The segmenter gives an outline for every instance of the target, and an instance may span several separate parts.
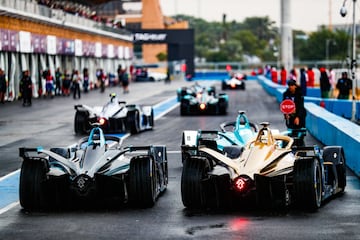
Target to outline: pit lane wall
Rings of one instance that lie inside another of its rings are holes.
[[[307,111],[306,124],[308,130],[311,134],[325,145],[339,145],[344,147],[347,166],[360,178],[360,160],[358,156],[358,149],[360,149],[360,126],[344,118],[345,117],[351,116],[352,102],[347,100],[327,99],[323,99],[315,97],[305,97],[305,107]],[[276,84],[262,76],[259,76],[258,81],[269,94],[275,96],[279,104],[282,100],[282,95],[286,88],[286,87]],[[359,120],[360,104],[358,100],[356,104],[357,110],[357,120]],[[326,108],[318,106],[323,101]]]

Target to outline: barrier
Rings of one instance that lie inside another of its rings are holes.
[[[352,105],[352,101],[347,100],[327,99],[323,99],[315,97],[305,97],[305,107],[307,111],[306,123],[307,129],[313,136],[326,145],[339,145],[344,147],[346,162],[347,166],[360,178],[360,160],[358,156],[358,149],[360,149],[360,126],[344,118],[344,117],[349,118],[349,112],[351,115]],[[286,88],[283,86],[276,84],[261,75],[258,80],[267,93],[275,97],[279,103],[282,101],[282,95]],[[360,103],[357,101],[357,119],[359,119]],[[324,102],[325,108],[319,106],[320,102]]]

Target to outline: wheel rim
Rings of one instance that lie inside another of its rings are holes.
[[[316,161],[314,171],[314,188],[315,199],[317,206],[320,206],[321,202],[321,194],[322,190],[321,179],[321,173],[318,161]]]

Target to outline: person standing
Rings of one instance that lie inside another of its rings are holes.
[[[64,73],[63,78],[62,90],[63,96],[70,96],[71,79],[71,76],[69,72],[65,69]]]
[[[124,94],[129,93],[129,78],[130,78],[126,68],[124,69],[123,70],[121,76],[122,74],[122,80],[123,92]]]
[[[295,110],[293,113],[289,114],[285,114],[284,117],[286,121],[286,126],[291,129],[296,129],[305,128],[305,123],[306,111],[304,105],[304,98],[301,91],[300,87],[297,85],[295,80],[289,80],[288,82],[288,86],[287,90],[283,93],[283,100],[287,99],[292,100],[295,104]]]
[[[307,76],[306,72],[304,68],[301,68],[300,71],[300,84],[303,97],[304,96],[308,95],[307,94]]]
[[[54,86],[53,75],[52,77],[50,69],[46,71],[46,78],[45,76],[46,82],[46,96],[51,96],[49,97],[53,98],[53,94]]]
[[[281,84],[285,86],[286,84],[287,76],[287,72],[284,66],[281,67],[280,76]]]
[[[20,93],[22,94],[23,102],[23,106],[31,106],[32,102],[32,81],[30,77],[30,73],[29,70],[25,70],[23,73],[22,79],[20,81]]]
[[[61,94],[61,80],[62,74],[60,70],[60,68],[57,68],[55,72],[55,94],[56,96],[60,96]]]
[[[312,68],[313,67],[309,67],[307,71],[308,80],[307,85],[309,87],[314,87],[315,83],[315,74]]]
[[[296,69],[294,68],[290,70],[290,72],[289,79],[292,80],[296,81],[297,80],[297,76]]]
[[[83,71],[83,84],[84,92],[86,93],[88,92],[89,84],[89,77],[88,68],[84,68]]]
[[[79,100],[81,96],[80,89],[80,84],[81,80],[78,70],[74,70],[73,76],[72,76],[73,92],[73,98],[76,99],[76,95],[78,95]]]
[[[336,82],[336,74],[333,68],[329,68],[329,76],[328,74],[329,78],[330,88],[329,97],[335,97],[334,94],[335,96]]]
[[[7,85],[6,79],[4,71],[0,68],[0,101],[3,105],[5,102],[5,96]]]
[[[329,98],[329,94],[331,86],[330,84],[328,75],[325,68],[321,67],[323,68],[320,68],[320,82],[321,98]]]
[[[340,79],[338,79],[336,86],[336,87],[339,91],[338,97],[336,98],[341,99],[349,99],[350,93],[351,88],[352,90],[352,80],[348,78],[348,76],[347,72],[342,72],[342,75]]]
[[[271,76],[272,82],[278,84],[278,75],[277,71],[275,67],[272,67],[271,72]]]

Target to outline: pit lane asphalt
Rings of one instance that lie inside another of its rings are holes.
[[[154,122],[156,129],[131,136],[124,141],[124,145],[166,144],[168,152],[169,166],[169,182],[168,189],[158,200],[152,209],[133,209],[125,206],[118,209],[101,209],[60,212],[44,212],[30,213],[23,211],[19,205],[0,215],[0,239],[221,239],[351,239],[360,239],[360,230],[358,226],[360,215],[360,184],[358,179],[348,172],[348,185],[345,194],[328,202],[315,213],[300,212],[293,210],[282,212],[265,212],[246,208],[230,212],[212,212],[190,211],[183,207],[180,194],[181,164],[180,147],[182,131],[186,129],[217,129],[220,122],[234,120],[238,110],[246,110],[250,121],[257,123],[268,120],[272,127],[284,130],[284,122],[275,99],[267,95],[255,81],[247,81],[247,91],[227,91],[230,97],[230,108],[227,116],[198,116],[180,117],[178,107]],[[0,110],[9,109],[5,114],[1,114],[0,120],[3,125],[0,130],[1,136],[7,131],[10,140],[0,141],[1,160],[2,174],[13,171],[21,166],[17,148],[23,146],[34,146],[43,145],[44,147],[69,145],[79,139],[73,133],[74,104],[84,100],[89,105],[103,105],[112,89],[108,89],[105,94],[94,92],[77,101],[67,98],[35,101],[31,108],[22,108],[20,103],[9,104]],[[186,81],[169,85],[154,83],[132,84],[130,92],[126,100],[131,103],[156,104],[169,97],[175,96],[177,86],[188,84]],[[308,135],[306,139],[307,144],[313,144],[317,141]],[[155,87],[154,93],[150,88]]]

